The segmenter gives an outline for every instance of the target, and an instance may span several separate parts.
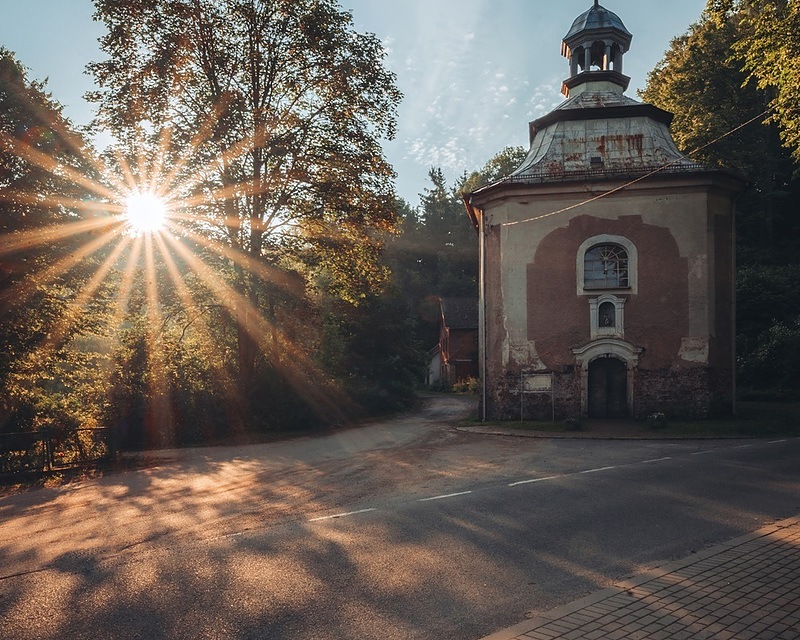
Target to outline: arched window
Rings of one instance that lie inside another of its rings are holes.
[[[632,295],[638,294],[638,254],[636,246],[627,238],[621,235],[599,234],[588,238],[579,246],[575,256],[576,262],[576,282],[578,295],[595,296],[605,292],[609,293],[614,292]],[[619,315],[615,320],[620,321]]]
[[[628,254],[625,248],[618,244],[606,243],[596,245],[587,250],[584,257],[583,281],[584,289],[616,289],[629,288],[629,261]]]

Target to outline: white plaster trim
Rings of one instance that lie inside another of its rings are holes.
[[[601,357],[616,357],[624,361],[628,364],[629,369],[638,366],[638,356],[642,353],[643,349],[622,340],[611,338],[602,338],[597,340],[590,342],[585,345],[571,349],[576,358],[576,363],[585,370],[588,371],[588,366],[591,361]]]
[[[634,403],[635,374],[638,366],[638,359],[643,349],[625,341],[611,338],[602,338],[582,346],[571,349],[576,359],[576,363],[580,370],[581,380],[581,415],[584,419],[588,417],[589,392],[588,385],[589,364],[595,360],[605,357],[614,357],[626,363],[627,371],[627,406],[629,415],[633,415]]]
[[[682,337],[679,356],[683,361],[707,365],[709,361],[710,340],[706,337]]]
[[[598,295],[598,289],[584,289],[584,264],[586,252],[595,245],[602,244],[617,244],[625,248],[628,255],[628,279],[629,287],[620,289],[610,289],[609,292],[638,294],[638,253],[634,244],[625,237],[607,234],[602,234],[589,238],[583,242],[579,248],[576,257],[576,286],[578,295]]]
[[[607,337],[620,339],[624,339],[624,305],[627,299],[618,297],[612,294],[605,293],[594,299],[589,299],[590,315],[590,331],[592,340],[596,340],[603,337]],[[604,302],[609,302],[613,304],[615,308],[615,325],[611,327],[600,326],[599,309]]]

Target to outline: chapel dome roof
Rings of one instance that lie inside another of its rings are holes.
[[[627,35],[631,35],[618,15],[599,5],[596,1],[594,6],[579,16],[573,23],[572,27],[564,38],[565,41],[571,40],[575,36],[585,31],[615,29]]]

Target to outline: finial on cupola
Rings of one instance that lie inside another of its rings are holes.
[[[595,8],[599,7],[599,0],[594,0],[594,4]]]

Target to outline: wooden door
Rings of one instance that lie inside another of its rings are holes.
[[[592,361],[589,366],[588,385],[588,393],[589,403],[588,412],[590,418],[623,418],[628,416],[627,401],[627,367],[624,362],[612,357],[605,357]]]

